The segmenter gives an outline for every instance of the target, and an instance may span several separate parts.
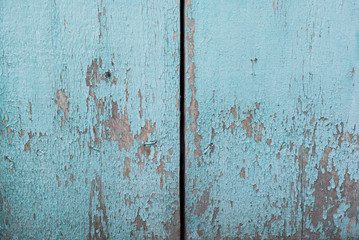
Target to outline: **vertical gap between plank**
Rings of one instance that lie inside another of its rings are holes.
[[[185,113],[186,115],[185,108],[185,82],[186,78],[185,69],[185,0],[180,0],[180,185],[180,239],[185,240],[185,229],[186,231],[185,224],[185,129]]]

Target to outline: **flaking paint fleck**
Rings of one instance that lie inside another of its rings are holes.
[[[140,231],[142,227],[143,231],[147,231],[148,229],[146,222],[146,220],[143,220],[139,214],[140,210],[141,209],[139,209],[136,217],[133,223],[131,224],[134,224],[136,227],[136,231]]]
[[[140,117],[141,119],[143,114],[142,101],[142,97],[141,90],[138,91],[138,96],[140,100],[140,110],[139,111]]]
[[[121,116],[118,112],[118,105],[117,103],[112,101],[112,114],[111,118],[104,123],[106,127],[110,128],[110,140],[114,141],[118,141],[120,150],[125,149],[129,151],[131,146],[133,143],[133,139],[131,131],[131,126],[130,126],[127,114],[127,107],[124,108],[124,112]]]
[[[241,122],[243,129],[247,130],[246,131],[246,133],[247,137],[251,137],[252,135],[252,127],[251,123],[253,116],[251,113],[252,112],[249,112],[249,116],[247,117],[243,120]]]
[[[165,164],[163,160],[161,158],[160,163],[160,164],[157,168],[156,172],[159,174],[160,174],[160,189],[162,190],[164,182],[164,173],[166,173],[165,168]]]
[[[56,98],[55,103],[60,107],[64,114],[65,119],[68,120],[69,106],[68,99],[68,95],[67,97],[64,90],[58,90],[56,93],[57,100]]]
[[[197,129],[198,127],[197,120],[199,116],[198,106],[198,102],[195,97],[196,89],[194,85],[195,73],[194,75],[195,66],[193,62],[190,62],[189,70],[187,71],[191,74],[188,80],[191,90],[192,94],[190,105],[188,110],[189,114],[192,118],[193,119],[190,125],[191,132],[193,133],[195,140],[195,144],[196,148],[194,151],[194,156],[195,158],[199,158],[202,154],[201,145],[200,145],[202,137],[202,136],[198,134]]]
[[[201,145],[200,145],[202,137],[198,132],[198,128],[197,119],[199,118],[198,103],[196,99],[195,75],[195,64],[192,60],[194,53],[194,46],[195,20],[192,18],[187,18],[187,26],[189,30],[186,37],[187,47],[187,55],[189,59],[189,66],[187,71],[189,75],[188,82],[190,87],[191,93],[191,97],[190,104],[188,110],[189,115],[192,119],[192,122],[190,124],[190,129],[194,136],[195,145],[196,149],[194,151],[194,157],[199,158],[202,154]]]
[[[180,208],[178,208],[173,214],[170,219],[170,220],[165,223],[164,226],[165,229],[168,234],[168,239],[179,240],[180,238]]]
[[[125,179],[127,177],[129,180],[130,178],[129,173],[130,175],[130,171],[131,165],[130,167],[131,161],[131,159],[127,157],[125,157],[124,162],[123,178]]]
[[[198,200],[196,204],[196,208],[194,212],[194,214],[200,217],[201,216],[205,213],[209,205],[210,201],[210,187],[203,191],[203,192],[202,196]]]
[[[254,138],[256,142],[260,142],[262,138],[262,132],[264,128],[265,130],[264,125],[262,122],[259,126],[259,133],[256,135],[255,133]]]
[[[87,236],[88,239],[109,239],[109,231],[108,218],[106,212],[107,212],[105,203],[104,186],[102,180],[101,182],[101,177],[97,176],[96,179],[93,179],[91,185],[91,189],[89,203],[89,213],[88,211],[89,219],[89,232]],[[96,203],[96,199],[93,198],[96,191],[98,195],[97,200],[97,205]],[[95,203],[96,210],[94,213],[92,205],[94,201]],[[92,233],[92,228],[94,229]]]
[[[244,179],[245,177],[245,169],[243,166],[240,172],[240,177]]]

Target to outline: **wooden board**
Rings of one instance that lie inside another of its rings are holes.
[[[144,0],[124,1],[101,0],[93,1],[49,1],[41,0],[11,1],[0,1],[0,48],[1,52],[0,103],[1,136],[0,149],[0,239],[127,239],[132,238],[179,239],[179,71],[179,3],[175,1]]]
[[[359,61],[359,1],[306,1],[269,0],[265,1],[234,0],[220,1],[186,0],[186,107],[187,112],[186,141],[186,230],[188,239],[277,239],[281,238],[306,239],[346,239],[359,237],[358,215],[359,189],[358,149],[359,91],[358,65]]]

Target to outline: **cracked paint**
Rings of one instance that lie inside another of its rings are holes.
[[[353,10],[357,4],[355,0],[340,4],[327,5],[322,1],[316,2],[306,1],[296,4],[289,1],[276,0],[262,4],[251,1],[227,1],[221,4],[202,1],[186,2],[186,64],[189,76],[195,71],[195,80],[190,78],[186,87],[187,118],[186,123],[186,235],[188,239],[331,239],[358,239],[358,204],[357,183],[359,178],[358,157],[358,111],[353,105],[358,93],[355,69],[358,62],[356,37],[358,16]],[[192,154],[198,149],[202,149],[204,154]],[[341,39],[338,34],[351,37]],[[215,146],[209,153],[209,146]]]
[[[179,113],[175,96],[179,90],[179,33],[179,15],[173,15],[180,10],[177,1],[139,1],[124,5],[117,2],[101,0],[86,4],[74,3],[70,7],[63,1],[46,1],[28,1],[26,5],[10,3],[0,6],[0,31],[4,41],[0,48],[2,53],[0,91],[0,151],[2,158],[0,162],[0,239],[154,239],[179,238]]]

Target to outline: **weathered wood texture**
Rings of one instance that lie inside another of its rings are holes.
[[[359,1],[308,1],[269,0],[265,1],[236,0],[220,1],[186,0],[186,107],[187,111],[186,144],[186,226],[188,239],[262,238],[275,239],[286,237],[301,239],[358,238],[359,190],[358,148],[359,96],[358,68],[359,58]]]
[[[179,5],[178,1],[146,0],[120,1],[105,0],[91,1],[30,0],[22,1],[0,0],[0,41],[1,57],[0,102],[1,135],[0,184],[0,239],[91,239],[168,238],[175,239],[179,237],[179,111],[178,107],[179,75],[178,71],[179,59]]]

